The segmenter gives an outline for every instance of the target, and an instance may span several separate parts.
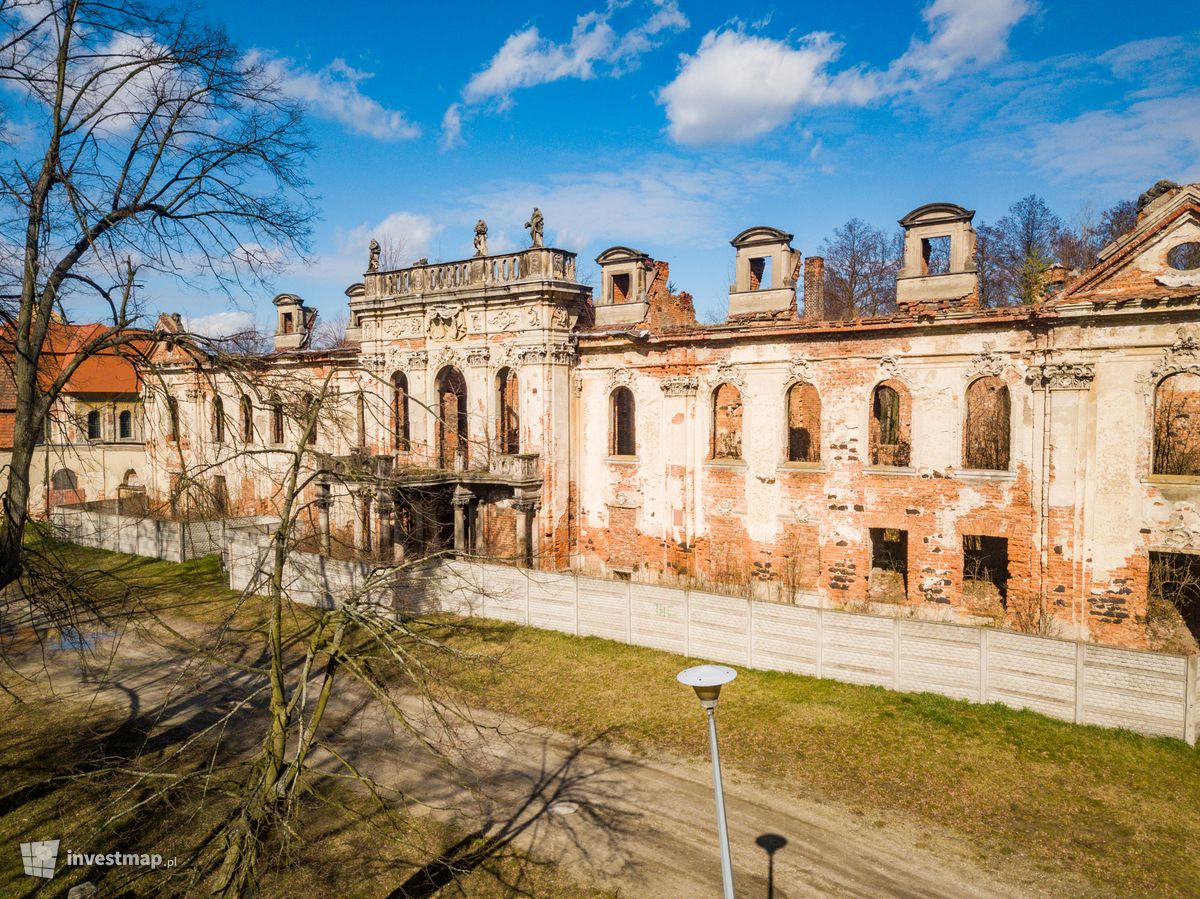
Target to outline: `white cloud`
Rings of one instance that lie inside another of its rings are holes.
[[[220,312],[198,317],[186,316],[184,320],[185,328],[192,333],[213,338],[221,338],[253,330],[256,324],[254,315],[248,311],[230,311]]]
[[[1139,191],[1162,176],[1185,182],[1200,179],[1200,90],[1177,96],[1136,101],[1123,110],[1098,110],[1086,112],[1068,121],[1041,125],[1028,131],[1029,145],[1025,155],[1035,167],[1053,176],[1063,178],[1086,178],[1092,181]]]
[[[448,107],[443,117],[441,142],[442,150],[448,150],[462,144],[462,117],[460,104],[454,103]]]
[[[660,45],[666,34],[685,30],[690,24],[674,0],[650,0],[651,14],[642,21],[622,31],[612,25],[614,16],[629,5],[613,0],[604,10],[587,12],[576,18],[569,41],[557,42],[543,36],[535,24],[509,35],[484,69],[472,76],[462,91],[463,103],[449,107],[443,120],[443,146],[448,147],[460,142],[463,115],[472,108],[493,102],[499,110],[510,107],[514,91],[569,78],[587,80],[597,76],[617,77],[637,67],[643,55]]]
[[[246,55],[249,61],[263,66],[285,94],[303,103],[313,115],[343,125],[352,133],[384,141],[411,139],[420,136],[420,128],[408,120],[404,112],[389,109],[363,92],[360,86],[374,75],[353,68],[340,57],[317,71],[309,70],[289,59],[270,56],[262,51],[255,50]]]
[[[666,107],[669,135],[679,143],[735,142],[757,137],[790,122],[801,108],[863,103],[915,90],[928,83],[946,80],[965,68],[992,63],[1004,54],[1012,27],[1033,9],[1027,0],[934,0],[921,11],[929,33],[927,40],[914,37],[906,51],[883,72],[856,65],[835,72],[831,68],[844,46],[826,32],[812,32],[794,41],[773,39],[748,33],[740,23],[706,34],[695,54],[682,56],[679,72],[658,94],[659,103]]]

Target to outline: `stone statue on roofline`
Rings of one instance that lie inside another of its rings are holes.
[[[475,256],[484,256],[488,255],[487,238],[488,229],[485,221],[481,219],[476,222],[474,240]]]
[[[381,248],[379,243],[376,239],[372,238],[369,244],[369,256],[367,272],[375,272],[379,270]]]
[[[531,238],[531,246],[535,248],[543,246],[544,220],[539,208],[535,207],[532,213],[529,221],[525,223],[525,228],[530,230]]]

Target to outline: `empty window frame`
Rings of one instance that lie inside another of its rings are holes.
[[[1159,382],[1155,391],[1153,434],[1153,474],[1200,476],[1200,375],[1183,372],[1170,375]]]
[[[501,369],[497,375],[498,404],[497,431],[500,453],[505,454],[520,454],[520,430],[518,382],[516,374],[508,367]]]
[[[963,462],[965,469],[1007,471],[1010,463],[1011,425],[1011,404],[1009,387],[997,377],[990,376],[977,379],[968,386],[966,393],[966,416],[964,429]]]
[[[366,444],[366,403],[364,393],[360,390],[356,397],[356,439],[355,446],[361,448],[365,448]]]
[[[743,406],[738,388],[728,383],[723,383],[717,387],[713,394],[713,411],[711,457],[715,459],[740,459],[742,455],[742,440]]]
[[[772,257],[755,257],[749,259],[749,290],[771,289],[772,284]]]
[[[951,238],[947,236],[924,238],[921,242],[922,258],[922,274],[930,275],[947,274],[950,269],[950,256]]]
[[[888,380],[876,386],[872,395],[870,429],[870,461],[872,465],[906,467],[911,463],[911,398],[904,384],[896,380]]]
[[[627,456],[631,457],[636,455],[636,442],[635,401],[631,390],[627,387],[621,386],[613,390],[610,399],[610,442],[609,451],[611,456]]]
[[[132,439],[133,435],[132,422],[132,412],[129,410],[122,410],[118,416],[118,435],[119,439],[126,440]]]
[[[1200,554],[1191,553],[1151,551],[1149,556],[1148,605],[1148,617],[1168,627],[1184,625],[1194,639],[1200,642]]]
[[[439,468],[466,468],[468,456],[468,435],[467,390],[465,378],[458,369],[451,366],[443,369],[436,378],[438,401],[438,420],[437,427]]]
[[[390,405],[391,429],[394,452],[406,452],[410,450],[409,404],[408,400],[409,392],[407,377],[403,372],[395,372],[391,379],[391,401]]]
[[[166,399],[166,403],[169,422],[169,439],[174,442],[178,442],[180,432],[178,403],[175,397],[168,395]]]
[[[908,531],[891,528],[871,528],[869,532],[871,556],[870,561],[869,596],[872,601],[902,603],[907,601],[908,573]]]
[[[792,462],[820,462],[820,429],[821,407],[820,398],[814,385],[799,381],[789,388],[786,398],[787,432],[787,461]]]
[[[963,535],[963,591],[966,599],[985,604],[998,603],[1003,608],[1007,608],[1009,574],[1008,561],[1008,540],[1002,537],[975,535]]]
[[[240,400],[241,424],[241,433],[243,442],[249,444],[253,442],[254,435],[253,408],[252,402],[248,396],[243,395]]]
[[[223,407],[223,401],[221,397],[216,396],[213,402],[213,422],[212,426],[214,443],[219,444],[224,443],[225,437],[225,419]]]
[[[625,303],[630,301],[631,281],[631,277],[629,273],[623,274],[615,274],[611,276],[611,288],[612,302],[615,304]]]
[[[271,424],[271,433],[272,443],[276,445],[282,445],[285,439],[284,416],[283,404],[277,397],[273,397],[270,402]]]
[[[101,439],[101,413],[97,410],[92,410],[87,413],[86,426],[88,440],[97,440]]]

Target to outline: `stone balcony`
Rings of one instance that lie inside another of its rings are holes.
[[[368,272],[364,277],[363,298],[371,300],[399,297],[437,295],[489,287],[515,285],[525,282],[556,280],[574,282],[576,275],[576,254],[556,248],[536,247],[513,253],[483,256],[461,261],[421,264],[395,270]]]
[[[457,456],[455,468],[438,468],[436,461],[419,458],[415,453],[373,454],[365,452],[356,452],[341,457],[325,453],[317,453],[317,468],[337,477],[353,481],[369,481],[416,485],[442,483],[486,483],[528,487],[541,482],[538,453],[513,454],[481,454],[479,459],[472,458],[468,461]]]

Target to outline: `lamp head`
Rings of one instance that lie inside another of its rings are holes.
[[[694,689],[703,706],[707,709],[715,708],[721,687],[736,678],[737,673],[732,667],[717,665],[701,665],[692,667],[681,672],[676,676],[679,682]]]

